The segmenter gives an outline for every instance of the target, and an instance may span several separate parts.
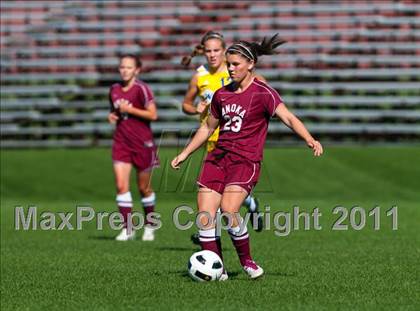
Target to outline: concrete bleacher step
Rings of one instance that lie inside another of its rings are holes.
[[[17,95],[22,96],[32,96],[49,94],[53,95],[58,94],[80,94],[81,90],[80,86],[76,85],[65,85],[55,84],[53,85],[48,85],[30,86],[24,85],[26,86],[11,85],[3,87],[1,91],[2,96],[6,97],[8,95],[13,96]]]
[[[308,14],[321,13],[372,13],[374,14],[378,12],[403,12],[401,13],[410,12],[408,13],[419,11],[419,5],[414,5],[399,3],[380,3],[374,2],[367,4],[363,4],[355,2],[352,6],[348,4],[340,5],[338,2],[337,5],[328,5],[320,3],[316,5],[307,4],[305,5],[292,5],[270,6],[259,5],[258,2],[249,8],[249,11],[254,14],[261,14],[268,13],[266,14],[283,13]]]
[[[379,109],[385,106],[391,108],[420,108],[420,96],[328,96],[281,96],[288,107],[337,107],[357,108],[364,107],[376,107]],[[2,99],[1,106],[1,112],[12,111],[18,111],[22,109],[35,109],[38,111],[49,111],[52,109],[83,109],[87,110],[98,109],[109,109],[109,103],[105,96],[103,100],[94,100],[82,101],[84,100],[69,101],[61,100],[57,98],[37,99]],[[183,96],[156,96],[156,101],[159,113],[163,109],[168,109],[175,108],[180,110],[182,105]]]
[[[226,30],[222,32],[227,41],[246,40],[255,40],[278,33],[280,37],[286,40],[300,40],[310,38],[318,38],[325,42],[325,38],[331,38],[331,40],[336,40],[340,38],[381,39],[386,40],[405,39],[410,42],[412,38],[420,38],[420,33],[416,31],[409,29],[405,31],[397,30],[373,30],[361,28],[362,29],[328,30],[309,30],[305,31],[287,30],[244,30],[239,33],[235,30]],[[30,36],[39,43],[58,42],[66,43],[71,42],[88,42],[93,40],[100,41],[105,41],[109,40],[120,41],[136,40],[140,42],[148,40],[160,44],[164,43],[169,44],[173,44],[179,42],[191,42],[191,34],[171,34],[163,36],[157,31],[148,30],[150,31],[140,33],[136,32],[112,33],[95,32],[83,33],[70,33],[65,35],[58,33],[51,33],[47,35],[44,33],[35,33]]]
[[[378,26],[381,25],[397,26],[403,23],[410,25],[416,26],[420,25],[419,19],[414,17],[391,17],[378,14],[371,14],[373,15],[340,17],[314,18],[310,16],[303,16],[286,19],[275,17],[270,17],[259,19],[252,19],[247,17],[243,18],[237,18],[231,21],[230,25],[238,28],[243,26],[254,27],[262,25],[269,25],[274,28],[281,27],[294,27],[302,25],[316,26],[323,25],[339,26],[342,27],[344,25],[352,27],[362,27],[366,25],[373,24]]]
[[[24,139],[16,140],[13,139],[9,140],[2,140],[0,143],[1,148],[25,148],[23,149],[32,148],[47,148],[82,147],[90,147],[94,145],[96,141],[94,138],[78,139],[65,139],[61,138],[59,139],[32,139],[28,140]],[[111,143],[108,144],[110,147]]]
[[[395,80],[397,83],[404,82],[409,78],[413,81],[419,80],[418,69],[404,69],[392,68],[386,69],[382,68],[372,69],[344,69],[340,70],[303,68],[298,69],[259,69],[257,73],[270,81],[281,79],[306,78],[311,78],[320,80],[320,81],[333,79],[358,79],[371,78],[377,81],[390,80]],[[84,80],[89,83],[96,82],[102,82],[112,83],[119,80],[119,74],[100,74],[96,72],[77,73],[72,72],[68,73],[31,73],[26,75],[16,74],[3,75],[0,79],[4,85],[12,85],[17,82],[28,82],[40,84],[44,82],[65,81],[73,82],[78,81],[82,84]],[[141,79],[149,83],[155,83],[152,81],[159,81],[163,83],[175,81],[188,84],[193,74],[191,71],[169,71],[151,72],[141,74]]]
[[[274,81],[269,84],[281,93],[303,90],[306,92],[331,92],[335,91],[346,92],[354,92],[369,91],[375,93],[386,93],[400,91],[410,91],[419,94],[420,90],[419,86],[420,82],[384,82],[380,81],[376,82],[322,82],[318,83],[308,82],[283,82]],[[37,96],[45,94],[50,94],[54,95],[58,94],[63,95],[69,94],[86,96],[90,95],[99,96],[106,96],[109,91],[109,87],[93,87],[85,88],[74,85],[58,85],[36,86],[25,86],[10,85],[2,87],[2,93],[3,97],[19,94],[19,96]],[[185,83],[148,83],[156,95],[162,95],[165,93],[175,93],[173,94],[185,93],[187,87]]]
[[[190,53],[193,48],[189,46],[163,46],[141,47],[137,45],[117,45],[95,46],[74,45],[72,46],[48,46],[40,48],[23,47],[2,51],[2,55],[17,54],[21,56],[31,56],[35,54],[43,58],[54,57],[61,55],[70,57],[92,55],[98,56],[113,55],[117,55],[125,53],[138,53],[143,57],[158,54],[170,54],[175,56],[186,55]],[[420,49],[420,43],[412,42],[378,42],[373,45],[369,43],[338,41],[330,41],[321,43],[313,42],[289,42],[281,47],[281,52],[284,53],[305,51],[306,54],[311,51],[314,53],[321,53],[330,51],[351,53],[376,54],[380,51],[388,50],[395,54],[402,53],[409,53],[416,54]]]
[[[305,109],[292,109],[294,114],[303,120],[311,119],[324,120],[332,120],[375,121],[385,119],[395,119],[411,121],[420,121],[420,111],[400,110],[369,110],[365,109],[361,110],[328,110],[324,108],[323,110]],[[60,122],[68,124],[68,122],[78,122],[82,121],[91,122],[102,121],[107,120],[109,110],[97,110],[93,112],[85,113],[51,113],[43,114],[38,111],[31,110],[29,111],[23,111],[1,112],[0,121],[4,123],[19,122],[23,121],[32,123],[37,122]],[[198,121],[198,116],[189,116],[178,110],[160,110],[158,113],[158,120],[156,124],[163,122],[179,120],[178,121],[182,122],[194,120]]]
[[[394,80],[398,81],[408,77],[419,80],[419,70],[412,68],[404,69],[397,68],[357,69],[318,69],[320,70],[303,68],[301,69],[258,69],[258,74],[261,75],[269,81],[274,79],[297,78],[319,78],[323,79],[334,78],[350,79],[351,78],[374,78],[377,80]],[[38,82],[41,84],[45,81],[97,81],[118,81],[120,78],[119,73],[101,74],[95,71],[91,72],[76,73],[75,72],[63,73],[30,73],[25,75],[19,74],[12,74],[2,75],[0,79],[3,83],[12,84],[15,82]],[[192,76],[191,70],[167,70],[163,71],[154,71],[140,74],[141,79],[147,81],[152,81],[157,80],[161,83],[169,81],[178,81],[188,83]]]
[[[260,61],[260,67],[269,67],[274,68],[280,65],[286,68],[310,68],[315,67],[322,68],[322,66],[341,65],[350,67],[365,63],[368,68],[372,67],[389,66],[420,66],[420,57],[409,55],[385,55],[387,56],[375,55],[361,56],[356,54],[348,55],[335,55],[321,54],[317,55],[309,54],[299,54],[297,55],[279,55],[268,58],[262,58]],[[1,65],[4,71],[11,70],[16,68],[23,69],[31,69],[36,70],[50,68],[59,68],[63,69],[77,67],[81,68],[90,66],[96,68],[113,68],[117,67],[119,62],[117,57],[108,57],[104,58],[65,58],[59,61],[55,59],[39,59],[16,61],[10,61],[2,60]],[[164,68],[168,69],[181,68],[179,56],[168,60],[144,60],[143,68]],[[200,62],[195,60],[194,63]]]
[[[338,133],[369,134],[420,134],[420,125],[411,125],[403,123],[394,123],[390,124],[378,123],[365,123],[351,124],[329,123],[317,124],[307,123],[307,128],[314,134]],[[0,128],[3,137],[36,136],[61,135],[89,135],[93,134],[102,135],[111,135],[113,126],[107,123],[96,123],[94,124],[78,124],[71,126],[51,127],[47,128],[37,127],[8,127],[2,124]],[[156,137],[159,137],[163,132],[167,133],[190,133],[198,128],[198,122],[186,122],[182,123],[178,122],[168,122],[164,123],[156,123],[151,126]],[[269,126],[270,133],[288,133],[292,131],[280,122],[271,122]]]
[[[86,121],[101,121],[106,120],[110,109],[104,109],[100,110],[96,110],[92,112],[82,113],[78,112],[68,113],[47,113],[43,114],[42,112],[34,110],[24,111],[9,111],[7,112],[3,111],[0,116],[0,121],[4,123],[11,122],[27,121],[36,122],[42,122],[53,121],[67,123],[67,122]],[[186,115],[179,110],[181,109],[171,110],[165,109],[167,110],[159,110],[158,115],[158,123],[167,120],[175,120],[182,119],[186,120],[193,119],[198,119],[195,117]]]

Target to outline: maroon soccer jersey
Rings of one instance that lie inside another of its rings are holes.
[[[111,110],[116,112],[119,116],[119,118],[114,135],[114,141],[122,142],[132,150],[134,151],[143,146],[150,147],[154,145],[153,140],[153,135],[150,126],[150,121],[129,114],[125,115],[120,113],[118,108],[119,106],[119,100],[124,99],[128,101],[134,107],[140,109],[146,109],[147,107],[154,99],[153,93],[148,85],[140,80],[136,80],[134,84],[125,92],[121,83],[117,83],[111,86],[109,96],[111,106]]]
[[[241,93],[234,93],[234,82],[220,89],[214,94],[211,105],[211,113],[220,123],[220,130],[217,148],[225,150],[239,155],[252,161],[261,161],[263,156],[263,150],[270,118],[273,116],[278,105],[283,103],[282,99],[275,90],[265,83],[255,78],[249,87]]]

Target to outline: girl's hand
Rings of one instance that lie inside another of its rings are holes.
[[[108,119],[109,123],[114,124],[116,123],[119,118],[117,114],[115,112],[111,112],[110,114],[109,112]]]
[[[201,114],[202,113],[208,109],[209,104],[207,103],[208,102],[203,101],[199,102],[196,108],[197,113]]]
[[[321,156],[323,152],[323,148],[320,142],[316,140],[312,140],[307,142],[308,147],[312,149],[314,153],[314,156]]]
[[[186,160],[188,156],[183,153],[181,153],[172,160],[171,164],[172,168],[177,170],[179,169],[181,164]]]
[[[132,104],[128,101],[124,99],[122,99],[119,103],[119,109],[121,113],[130,113],[130,111],[132,108]]]

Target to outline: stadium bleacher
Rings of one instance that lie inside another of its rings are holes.
[[[1,147],[8,148],[110,145],[113,128],[106,122],[109,86],[118,79],[118,56],[124,53],[140,53],[145,68],[140,77],[150,84],[156,96],[160,118],[153,126],[156,136],[162,144],[173,144],[176,138],[187,139],[190,132],[198,126],[197,118],[181,113],[182,99],[194,68],[204,60],[196,57],[188,68],[181,67],[180,61],[200,40],[202,34],[211,29],[221,31],[229,44],[235,40],[260,40],[263,36],[277,33],[288,42],[277,56],[261,58],[258,71],[278,90],[288,105],[321,140],[337,142],[383,141],[392,142],[420,142],[420,4],[414,0],[361,2],[357,1],[334,1],[333,6],[325,1],[265,1],[251,2],[193,1],[137,2],[117,1],[1,1]],[[280,121],[270,124],[269,141],[293,142],[297,139]]]

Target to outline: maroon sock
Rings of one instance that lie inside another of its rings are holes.
[[[144,209],[145,220],[145,224],[149,225],[153,225],[153,222],[150,221],[150,219],[148,219],[148,215],[153,212],[154,212],[154,206],[149,206],[147,207],[143,207]]]
[[[250,249],[249,236],[245,228],[245,232],[239,233],[235,233],[230,230],[229,231],[230,236],[239,258],[242,266],[245,266],[247,260],[252,260]]]
[[[147,197],[145,197],[141,200],[143,206],[145,218],[145,225],[154,225],[153,222],[148,219],[150,216],[148,217],[149,214],[154,212],[155,206],[155,197],[156,199],[155,193],[153,193]]]
[[[220,236],[216,236],[216,242],[218,250],[217,254],[218,254],[222,261],[223,263],[222,247],[221,242],[221,238]]]
[[[200,243],[202,250],[208,250],[213,252],[219,255],[219,256],[222,260],[223,261],[220,239],[221,238],[217,239],[215,235],[215,229],[210,229],[206,230],[199,230],[199,235]]]
[[[127,228],[128,216],[129,213],[130,215],[132,208],[130,207],[126,207],[118,206],[119,210],[123,217],[123,227],[126,228]]]

